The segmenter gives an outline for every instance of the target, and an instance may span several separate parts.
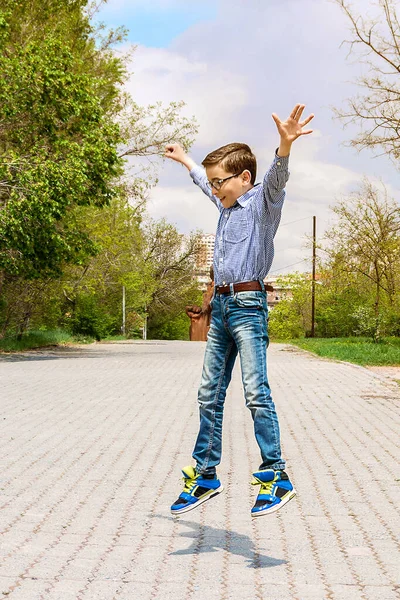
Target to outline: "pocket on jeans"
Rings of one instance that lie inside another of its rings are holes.
[[[234,296],[234,301],[238,307],[245,308],[262,309],[264,302],[264,298],[256,293],[248,292],[237,292]]]

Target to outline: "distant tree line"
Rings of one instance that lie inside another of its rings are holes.
[[[328,230],[318,246],[318,257],[316,296],[315,332],[318,337],[344,337],[356,335],[368,336],[376,341],[385,336],[400,336],[400,207],[389,195],[383,185],[381,190],[365,180],[358,191],[338,201],[333,208],[336,218],[336,224]],[[286,338],[308,335],[311,329],[311,279],[309,275],[298,273],[282,277],[278,283],[287,291],[287,296],[270,312],[270,332],[273,337]]]
[[[384,186],[375,186],[366,177],[356,192],[338,200],[333,208],[337,223],[329,230],[319,245],[318,285],[316,285],[316,335],[322,337],[335,337],[363,335],[378,341],[384,336],[400,336],[400,211],[398,202],[390,196]],[[400,22],[397,2],[393,0],[378,0],[375,6],[376,14],[371,18],[356,14],[350,3],[345,0],[335,0],[349,20],[352,38],[345,41],[364,67],[364,74],[358,81],[361,93],[349,100],[346,107],[336,110],[336,115],[345,123],[359,124],[360,132],[349,144],[360,150],[369,149],[385,155],[399,168],[400,150]],[[270,328],[272,336],[285,338],[307,335],[311,328],[311,283],[309,275],[297,273],[283,277],[279,284],[290,289],[292,297],[282,301],[271,313]]]

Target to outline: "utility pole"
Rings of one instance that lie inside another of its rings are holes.
[[[125,335],[126,331],[126,303],[125,290],[125,286],[122,286],[122,334]]]
[[[311,317],[311,337],[315,337],[315,286],[316,282],[315,278],[316,274],[316,216],[313,216],[313,244],[312,267],[312,294]]]

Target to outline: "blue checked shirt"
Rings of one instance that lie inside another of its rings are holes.
[[[285,196],[284,188],[289,177],[288,166],[289,157],[280,157],[275,154],[275,159],[265,176],[262,184],[257,184],[247,192],[237,199],[236,203],[231,208],[224,208],[218,198],[213,195],[207,181],[205,170],[199,166],[194,167],[190,172],[192,179],[212,201],[216,206],[220,213],[216,234],[214,254],[214,273],[215,285],[222,285],[246,281],[265,279],[271,266],[274,255],[274,245],[273,241],[280,221],[282,208]]]

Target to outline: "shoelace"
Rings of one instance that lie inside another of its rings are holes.
[[[197,485],[197,480],[198,476],[194,478],[188,478],[184,477],[182,478],[184,482],[184,488],[183,492],[190,494],[195,486]]]
[[[255,478],[251,481],[252,486],[253,485],[261,485],[260,489],[259,494],[263,494],[272,495],[273,486],[275,482],[274,481],[266,482],[262,482]]]

